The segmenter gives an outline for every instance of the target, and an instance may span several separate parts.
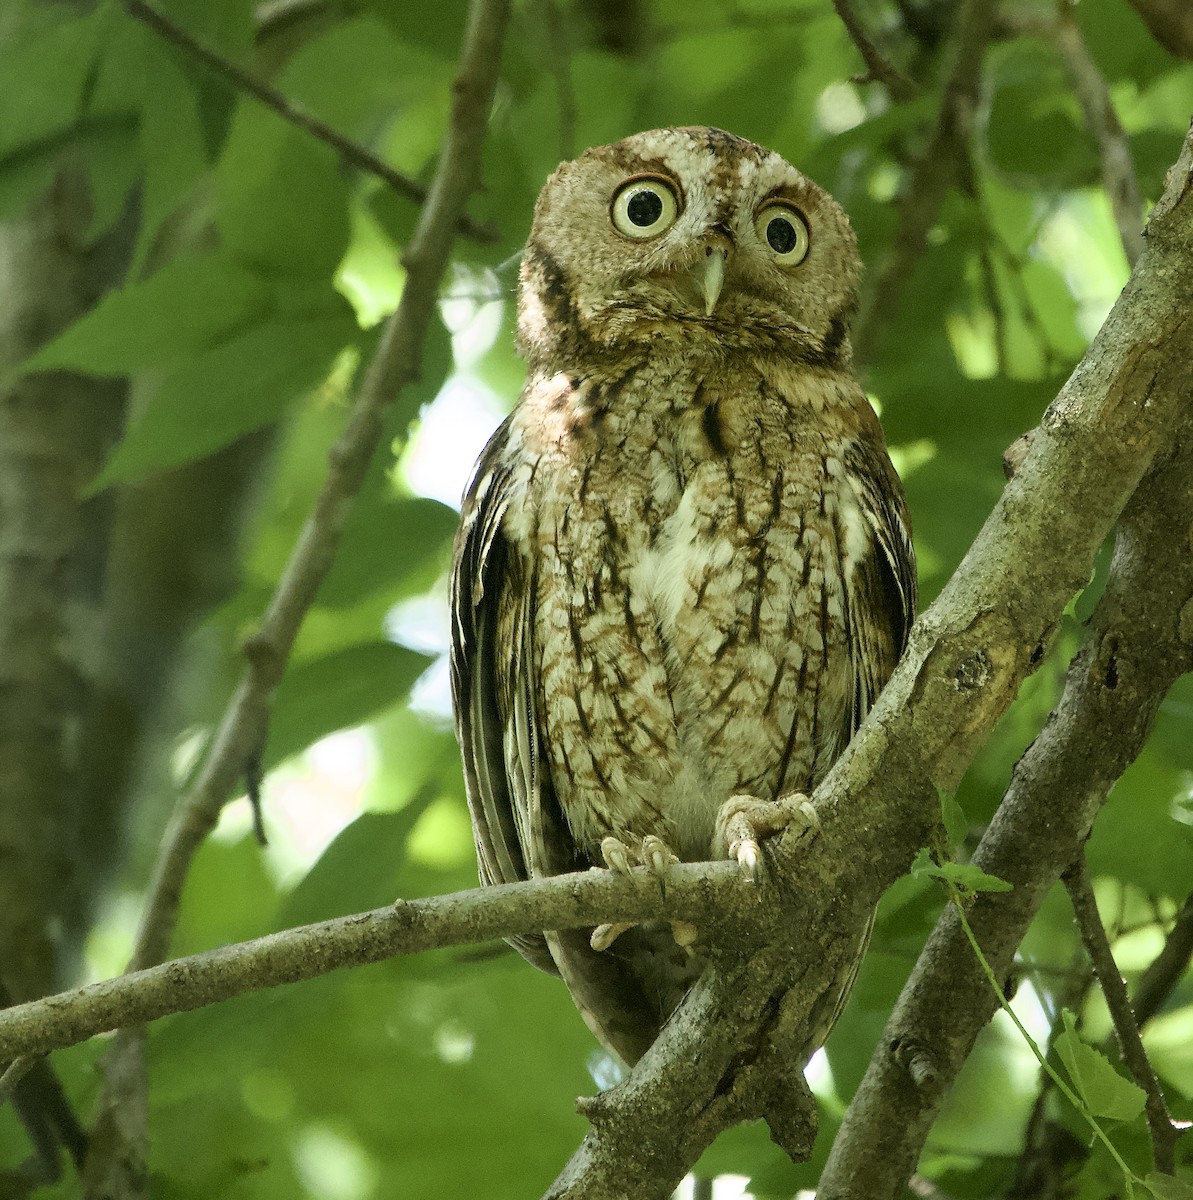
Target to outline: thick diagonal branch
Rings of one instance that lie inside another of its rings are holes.
[[[864,726],[814,796],[822,831],[809,847],[780,843],[773,869],[785,892],[786,939],[744,942],[715,962],[625,1084],[602,1096],[589,1136],[548,1193],[552,1200],[593,1200],[613,1196],[664,1197],[721,1127],[748,1117],[765,1115],[778,1142],[797,1156],[811,1133],[800,1113],[799,1062],[816,1001],[844,960],[858,921],[927,840],[937,811],[936,788],[953,792],[974,755],[1038,661],[1070,598],[1089,578],[1095,554],[1158,452],[1169,444],[1186,408],[1193,325],[1186,299],[1193,291],[1192,138],[1148,227],[1152,242],[1102,330],[1047,413],[1026,457],[952,580],[914,628],[909,649]],[[906,1024],[901,1017],[876,1057],[884,1077],[896,1073],[886,1104],[856,1117],[817,1193],[823,1197],[901,1194],[934,1111],[888,1048]],[[984,869],[1025,884],[1043,860],[1054,874],[1071,859],[1078,841],[1064,841],[1068,860],[1050,855],[1054,801],[1028,814],[1042,831],[1042,853],[1029,837],[1011,862],[983,862]],[[954,963],[925,1023],[906,1030],[933,1054],[941,1037],[942,1070],[956,1069],[966,1056],[951,1042],[959,967]],[[1108,759],[1106,744],[1131,743],[1144,712],[1119,710],[1095,749],[1082,743],[1082,761],[1116,778],[1122,765]],[[984,1025],[993,1002],[983,979],[963,997]],[[1153,617],[1175,639],[1176,595],[1169,591]],[[1124,696],[1138,700],[1126,660],[1119,660]],[[1161,676],[1176,670],[1171,639]],[[1135,570],[1135,538],[1122,546]],[[1095,642],[1095,654],[1111,652],[1105,639]]]
[[[1142,416],[1159,402],[1167,411],[1165,444],[1180,446],[1156,465],[1122,517],[1108,586],[1090,622],[1088,641],[1069,668],[1064,692],[1046,727],[1017,765],[1009,789],[974,858],[979,867],[1014,884],[1013,892],[978,896],[968,917],[998,977],[1009,973],[1016,949],[1045,895],[1078,852],[1113,783],[1142,748],[1158,705],[1174,680],[1193,665],[1188,607],[1193,601],[1193,496],[1187,484],[1193,469],[1192,395],[1186,365],[1193,350],[1193,320],[1183,298],[1193,289],[1193,141],[1190,137],[1148,228],[1149,246],[1109,321],[1044,421],[1022,470],[1034,460],[1040,437],[1068,436],[1090,400],[1091,374],[1099,374],[1104,407],[1117,408],[1131,395]],[[834,1199],[901,1195],[945,1095],[998,1004],[950,907],[943,914],[898,1002],[830,1154],[817,1195]],[[1001,516],[1016,522],[1061,517],[1055,543],[1066,554],[1073,531],[1065,517],[1080,511],[1087,494],[1074,473],[1057,479],[1067,493],[1051,511],[1024,507]],[[915,1082],[893,1049],[911,1047],[932,1062],[931,1082]],[[1032,556],[1019,565],[1022,586],[1034,586],[1043,565]],[[1110,448],[1100,439],[1082,444],[1094,456]],[[986,599],[998,610],[1004,598],[992,591]]]

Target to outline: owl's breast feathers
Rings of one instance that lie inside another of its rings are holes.
[[[715,813],[734,792],[771,796],[816,785],[863,717],[901,652],[914,604],[914,580],[903,498],[870,406],[851,377],[779,366],[678,373],[651,362],[613,377],[562,375],[534,380],[482,458],[467,502],[456,583],[453,677],[483,872],[492,880],[555,872],[592,859],[601,837],[659,835],[688,860],[708,857]]]

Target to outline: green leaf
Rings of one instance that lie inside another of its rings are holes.
[[[88,82],[108,28],[109,10],[101,4],[85,15],[67,20],[58,19],[47,27],[9,38],[0,48],[0,94],[3,98],[3,119],[0,123],[0,160],[22,149],[58,136],[70,129],[79,119]],[[52,6],[55,17],[70,12],[68,6]]]
[[[141,177],[143,168],[138,146],[135,121],[129,117],[108,122],[91,129],[81,130],[76,138],[84,152],[89,170],[90,195],[92,208],[91,219],[83,239],[91,244],[111,227],[126,209],[129,196]]]
[[[177,258],[147,279],[107,294],[98,304],[25,362],[23,371],[69,369],[100,376],[116,376],[150,368],[159,369],[189,358],[266,313],[270,289],[260,278],[220,253]]]
[[[327,146],[291,126],[275,114],[249,102],[241,102],[214,176],[219,204],[215,218],[224,247],[242,261],[254,263],[269,274],[329,279],[347,248],[350,232],[348,210],[349,186],[336,154]]]
[[[970,823],[963,810],[953,795],[940,791],[939,796],[942,820],[948,845],[952,847],[963,845],[968,835]]]
[[[1013,890],[1013,885],[995,876],[986,873],[973,864],[964,864],[951,861],[937,862],[928,849],[920,849],[911,867],[911,874],[916,877],[929,878],[953,887],[964,897],[979,892],[1005,892]]]
[[[1124,1121],[1134,1120],[1144,1109],[1146,1096],[1143,1090],[1120,1075],[1102,1053],[1082,1041],[1076,1030],[1074,1014],[1067,1009],[1062,1013],[1066,1031],[1055,1040],[1055,1047],[1078,1093],[1093,1116]]]
[[[195,92],[191,82],[170,58],[160,53],[149,60],[144,100],[141,107],[139,132],[144,168],[141,243],[146,248],[163,222],[198,183],[208,166],[204,136]]]
[[[361,643],[290,667],[278,688],[265,758],[267,767],[272,766],[335,730],[360,724],[381,710],[403,699],[417,678],[432,660],[428,657],[388,642]]]
[[[390,119],[394,113],[431,93],[441,92],[450,85],[452,62],[426,53],[397,37],[390,25],[372,14],[339,21],[301,46],[288,62],[278,82],[286,94],[338,130],[355,137],[365,131],[375,136],[379,121]],[[352,87],[343,86],[348,77],[352,79]]]
[[[319,605],[334,608],[350,607],[375,592],[390,588],[396,595],[407,595],[432,583],[442,564],[460,519],[452,508],[431,499],[375,495],[361,498],[353,508],[332,569],[317,597]]]
[[[1148,1174],[1144,1181],[1145,1187],[1156,1200],[1193,1200],[1193,1185],[1173,1176],[1162,1174],[1156,1170]]]
[[[1006,44],[995,58],[986,137],[992,165],[1013,180],[1045,186],[1077,187],[1094,182],[1099,177],[1097,156],[1067,75],[1055,54],[1033,39],[1022,39]]]
[[[396,812],[364,812],[338,834],[290,895],[278,917],[277,927],[281,929],[367,910],[392,902],[398,895],[398,878],[410,832],[434,797],[433,790],[425,789],[412,802]]]
[[[91,494],[116,482],[129,480],[196,460],[281,417],[289,405],[320,383],[327,375],[335,355],[354,339],[358,328],[350,317],[332,317],[297,321],[268,321],[189,360],[167,376],[138,421],[134,424],[89,489]]]

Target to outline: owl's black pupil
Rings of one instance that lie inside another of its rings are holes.
[[[643,228],[647,228],[657,222],[663,211],[663,203],[659,196],[652,191],[644,189],[634,194],[628,202],[626,211],[629,219],[634,225]]]
[[[785,254],[793,250],[797,242],[797,236],[795,228],[789,219],[782,217],[775,217],[768,222],[766,233],[767,240],[772,249],[781,254]]]

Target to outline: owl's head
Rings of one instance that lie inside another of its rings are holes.
[[[555,170],[540,194],[522,267],[519,306],[519,346],[533,368],[538,362],[557,367],[586,353],[679,343],[689,352],[776,351],[815,364],[834,365],[849,361],[848,325],[856,308],[860,264],[854,234],[842,209],[829,195],[773,151],[713,128],[688,127],[648,131],[587,152]]]

